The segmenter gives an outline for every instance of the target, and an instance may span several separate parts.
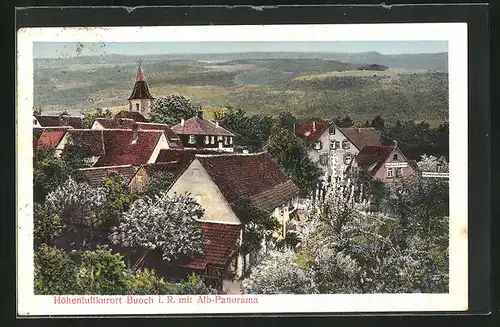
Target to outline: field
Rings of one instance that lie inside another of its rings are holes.
[[[175,60],[164,60],[145,57],[143,61],[143,67],[152,95],[157,98],[174,92],[190,98],[194,104],[203,106],[209,113],[227,107],[241,107],[250,114],[277,115],[280,111],[289,110],[299,118],[312,117],[331,118],[332,116],[347,115],[358,121],[372,120],[377,114],[389,121],[412,119],[419,120],[442,121],[448,117],[448,73],[424,68],[387,67],[375,70],[366,70],[353,63],[322,59],[241,59],[221,61]],[[127,99],[133,87],[137,65],[136,58],[103,60],[97,56],[72,60],[46,59],[35,61],[35,107],[46,113],[55,113],[65,111],[76,114],[98,107],[116,110],[127,107]]]

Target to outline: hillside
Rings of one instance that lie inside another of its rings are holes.
[[[166,61],[166,56],[147,56],[142,58],[144,71],[153,96],[157,97],[171,93],[180,93],[191,98],[194,102],[212,110],[225,106],[241,107],[249,112],[274,115],[283,110],[289,110],[299,117],[328,117],[347,114],[358,120],[366,120],[378,115],[392,119],[416,119],[439,120],[447,118],[448,109],[448,73],[430,68],[438,61],[433,61],[434,55],[403,55],[398,60],[389,59],[398,56],[386,56],[378,54],[350,54],[350,61],[327,60],[320,58],[288,58],[293,54],[281,53],[282,58],[259,58],[255,55],[246,54],[246,58],[238,58],[237,54],[226,54],[231,60],[206,61],[192,60],[195,55]],[[35,60],[35,105],[47,113],[66,111],[76,113],[98,107],[109,108],[124,106],[134,83],[138,58],[118,55]],[[404,57],[413,59],[398,67]],[[429,67],[414,68],[430,61]],[[373,58],[373,62],[365,63],[363,58]],[[196,55],[205,59],[208,55]],[[386,66],[380,62],[392,62]],[[339,57],[343,54],[328,54]]]

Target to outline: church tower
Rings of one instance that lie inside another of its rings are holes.
[[[141,63],[139,63],[135,84],[131,95],[128,99],[129,103],[129,111],[135,111],[141,113],[145,117],[149,119],[150,117],[150,108],[152,100],[154,100],[150,93],[146,82],[144,78],[144,75],[142,70]]]

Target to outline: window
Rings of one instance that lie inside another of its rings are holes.
[[[334,135],[335,133],[335,128],[332,124],[329,128],[329,134]]]
[[[322,148],[322,143],[323,142],[319,141],[315,143],[315,149],[317,150],[321,150]]]
[[[229,144],[232,144],[233,142],[233,137],[229,137]]]
[[[224,144],[227,145],[228,145],[228,138],[226,135],[224,138]]]
[[[223,137],[222,136],[218,136],[217,139],[218,141],[222,141],[223,139]]]
[[[394,177],[393,174],[393,168],[387,168],[387,177],[390,178]]]
[[[210,142],[210,137],[209,136],[205,136],[205,143],[207,146]]]
[[[399,168],[396,168],[396,177],[403,177],[403,170],[400,166]]]
[[[200,173],[199,169],[194,168],[192,171],[192,176],[196,178],[198,178],[200,174]]]
[[[140,106],[139,103],[136,103],[136,110],[139,111],[140,110]]]
[[[320,157],[320,165],[325,166],[328,164],[328,154],[324,153],[326,154],[321,154]]]
[[[349,149],[350,147],[349,141],[345,140],[343,140],[342,143],[342,148],[345,149]]]
[[[189,144],[195,144],[196,142],[196,140],[195,135],[190,135],[189,138]]]
[[[211,136],[211,143],[212,145],[215,144],[215,136]]]
[[[338,141],[331,141],[330,145],[330,149],[334,149],[333,150],[340,148],[340,142]]]
[[[393,155],[393,160],[396,160],[397,162],[398,158],[398,154],[396,153],[394,154]]]

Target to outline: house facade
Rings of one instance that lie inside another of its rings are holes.
[[[284,174],[276,163],[271,159],[267,153],[257,154],[238,154],[196,155],[179,176],[168,191],[169,195],[188,193],[198,201],[205,210],[203,218],[200,220],[200,224],[209,224],[211,230],[219,230],[223,234],[226,229],[232,229],[232,239],[227,241],[235,246],[244,244],[243,231],[244,225],[238,216],[238,205],[241,200],[249,200],[251,204],[278,220],[282,228],[276,233],[283,238],[286,234],[286,226],[290,218],[290,213],[296,210],[299,190]],[[246,254],[228,251],[224,264],[218,267],[235,278],[242,276],[252,263],[253,254]],[[199,262],[207,258],[203,257],[193,260]],[[235,271],[227,271],[231,268]],[[236,233],[238,229],[240,233]]]
[[[181,141],[184,148],[188,148],[214,150],[224,152],[234,152],[234,140],[235,134],[225,129],[216,122],[215,123],[209,120],[204,117],[203,110],[199,109],[197,114],[198,115],[187,120],[183,120],[178,124],[172,127],[173,132],[179,135]]]
[[[328,181],[342,180],[346,177],[345,173],[353,158],[358,154],[361,149],[367,145],[380,145],[380,136],[379,132],[372,128],[339,128],[332,122],[315,122],[308,124],[301,124],[294,134],[310,143],[312,148],[308,151],[309,157],[321,167],[324,173],[323,180]]]
[[[415,161],[407,159],[398,147],[396,145],[392,146],[366,146],[356,155],[349,169],[350,173],[358,174],[362,172],[366,172],[373,178],[381,181],[385,183],[390,183],[402,178],[414,176],[419,176],[419,169],[415,162]]]

